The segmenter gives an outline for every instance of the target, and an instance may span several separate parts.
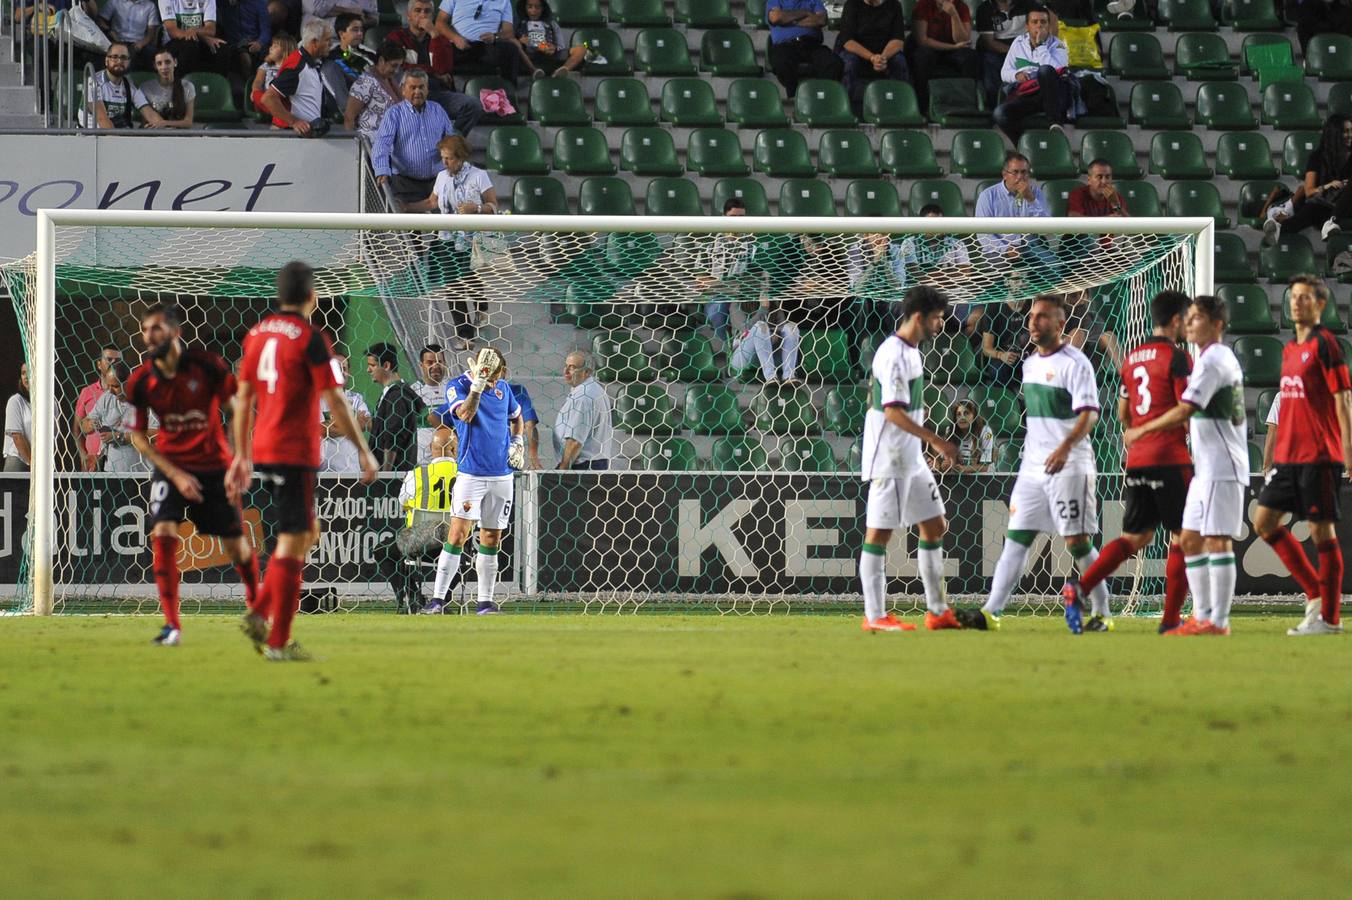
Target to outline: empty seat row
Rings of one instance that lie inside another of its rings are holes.
[[[652,438],[643,443],[634,462],[636,468],[652,471],[763,471],[771,469],[786,472],[810,472],[859,471],[859,461],[853,449],[844,460],[837,460],[832,445],[822,438],[804,437],[780,440],[775,466],[764,444],[755,437],[720,437],[711,444],[709,460],[701,460],[692,442],[682,437]]]
[[[729,0],[675,0],[670,14],[663,0],[608,0],[608,15],[602,13],[599,0],[556,0],[551,6],[555,17],[564,27],[596,26],[609,22],[627,26],[667,26],[674,21],[695,28],[711,28],[734,27],[739,21],[732,12]],[[746,24],[759,25],[764,17],[764,1],[746,3]]]
[[[1270,84],[1261,90],[1259,119],[1255,119],[1248,89],[1240,82],[1207,82],[1199,85],[1195,98],[1195,119],[1189,116],[1183,96],[1178,87],[1170,82],[1139,82],[1132,87],[1129,103],[1130,122],[1155,130],[1188,130],[1195,124],[1216,130],[1238,130],[1253,129],[1260,123],[1282,130],[1319,129],[1323,123],[1313,90],[1304,83],[1281,82]]]
[[[1288,76],[1300,81],[1306,72],[1322,81],[1352,81],[1352,37],[1341,34],[1314,35],[1306,49],[1303,70],[1294,67],[1293,52],[1289,39],[1283,34],[1253,34],[1244,39],[1239,60],[1232,58],[1224,37],[1202,27],[1187,27],[1191,33],[1181,35],[1176,44],[1172,71],[1166,64],[1162,46],[1154,35],[1147,33],[1114,35],[1109,46],[1105,67],[1111,73],[1128,80],[1166,80],[1174,76],[1197,80],[1230,79],[1239,74],[1255,74],[1250,49],[1267,47],[1284,48],[1281,54],[1264,54],[1268,60],[1284,58],[1286,68],[1295,69]],[[1199,4],[1204,10],[1208,0],[1182,0],[1183,4]]]

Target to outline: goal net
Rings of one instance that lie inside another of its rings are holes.
[[[983,598],[1002,540],[1023,431],[1017,361],[1029,351],[1022,310],[1035,294],[1064,294],[1071,308],[1067,331],[1095,364],[1104,414],[1092,435],[1104,533],[1116,535],[1121,522],[1122,449],[1115,415],[1118,354],[1149,331],[1149,299],[1160,289],[1210,289],[1211,220],[648,218],[70,212],[42,213],[36,255],[2,271],[18,314],[33,382],[35,471],[4,479],[16,546],[0,579],[8,611],[150,611],[156,605],[146,511],[149,476],[129,453],[117,402],[89,412],[105,347],[134,367],[142,358],[138,318],[151,303],[179,304],[187,343],[238,361],[243,334],[270,308],[277,268],[296,258],[316,267],[320,300],[315,319],[350,362],[349,392],[375,414],[382,388],[367,375],[367,350],[385,342],[398,348],[400,374],[431,400],[465,367],[464,341],[490,342],[506,354],[512,382],[534,401],[541,467],[517,476],[515,521],[507,536],[498,595],[517,608],[691,609],[743,612],[858,608],[857,565],[866,487],[856,475],[873,349],[895,327],[900,298],[912,284],[935,284],[952,299],[945,333],[925,348],[924,409],[930,426],[963,446],[963,466],[938,477],[950,519],[946,571],[949,594],[960,603]],[[306,566],[307,609],[392,609],[391,571],[432,575],[425,562],[397,558],[393,538],[405,522],[398,500],[402,471],[362,486],[342,458],[326,456],[317,499],[324,535]],[[185,610],[237,608],[242,592],[218,542],[181,526]],[[1038,543],[1011,609],[1048,612],[1071,565],[1059,541]],[[1155,546],[1110,582],[1119,610],[1158,609],[1164,548]],[[611,422],[571,415],[564,359],[576,351],[610,398]],[[888,554],[891,601],[904,612],[922,602],[912,536],[897,534]],[[608,469],[558,471],[560,417],[587,437],[580,456],[606,458]],[[267,496],[258,490],[246,498],[245,517],[257,547],[272,544]]]

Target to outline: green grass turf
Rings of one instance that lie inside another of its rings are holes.
[[[297,636],[324,659],[313,664],[267,664],[255,656],[227,617],[189,618],[180,649],[150,647],[157,621],[146,617],[0,620],[0,892],[6,896],[493,897],[1090,896],[1328,896],[1345,890],[1352,871],[1343,837],[1352,807],[1344,762],[1352,751],[1349,639],[1287,639],[1281,632],[1295,617],[1239,619],[1231,639],[1157,638],[1152,621],[1126,621],[1115,635],[1070,637],[1056,620],[1009,619],[1001,633],[862,635],[855,619],[589,616],[422,617],[302,617]]]

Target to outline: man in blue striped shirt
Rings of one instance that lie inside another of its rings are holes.
[[[372,161],[379,184],[389,183],[396,199],[403,203],[425,200],[432,192],[434,180],[441,167],[437,143],[444,137],[456,134],[451,121],[441,106],[428,103],[428,77],[426,72],[415,69],[405,71],[402,84],[404,101],[390,108],[382,120],[375,138],[372,153]]]

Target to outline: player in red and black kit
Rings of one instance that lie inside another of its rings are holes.
[[[1272,468],[1267,474],[1253,521],[1255,530],[1271,546],[1308,596],[1306,617],[1299,626],[1287,631],[1292,636],[1341,633],[1340,610],[1344,565],[1335,527],[1340,515],[1339,490],[1345,473],[1352,470],[1352,381],[1339,342],[1320,323],[1331,294],[1323,280],[1309,274],[1292,277],[1287,296],[1296,338],[1284,348],[1280,384],[1281,408]],[[1283,512],[1308,520],[1319,556],[1319,572],[1312,567],[1299,543],[1280,522]]]
[[[1192,474],[1186,426],[1151,433],[1131,445],[1126,458],[1124,534],[1104,546],[1098,558],[1079,579],[1068,582],[1062,592],[1066,603],[1076,603],[1151,541],[1161,523],[1171,536],[1166,566],[1166,589],[1161,634],[1180,625],[1180,611],[1187,594],[1185,563],[1179,539],[1187,490]],[[1164,290],[1151,300],[1152,335],[1127,353],[1121,373],[1122,383],[1117,412],[1124,429],[1140,426],[1167,413],[1180,402],[1191,370],[1191,359],[1179,343],[1183,329],[1183,318],[1190,301],[1185,293]]]
[[[154,643],[171,647],[180,643],[178,547],[180,522],[191,519],[199,533],[220,537],[244,584],[247,605],[252,611],[258,603],[258,564],[243,526],[238,503],[229,498],[224,479],[231,458],[222,423],[221,405],[234,395],[237,383],[224,359],[206,350],[185,347],[181,340],[181,316],[176,306],[156,304],[141,317],[141,335],[150,355],[129,377],[124,392],[134,411],[131,439],[137,450],[155,467],[150,496],[154,573],[166,622]],[[158,430],[152,444],[146,433],[152,411],[158,419]]]
[[[317,304],[313,270],[303,262],[290,262],[278,272],[278,310],[253,327],[245,338],[232,424],[237,453],[225,480],[231,496],[240,497],[250,484],[255,467],[273,497],[278,540],[267,567],[263,588],[263,607],[245,616],[244,630],[269,660],[305,660],[308,656],[290,637],[291,625],[299,604],[303,561],[318,537],[314,494],[321,447],[320,397],[325,398],[333,424],[358,447],[363,483],[374,481],[378,468],[343,393],[345,378],[328,338],[309,322]]]

